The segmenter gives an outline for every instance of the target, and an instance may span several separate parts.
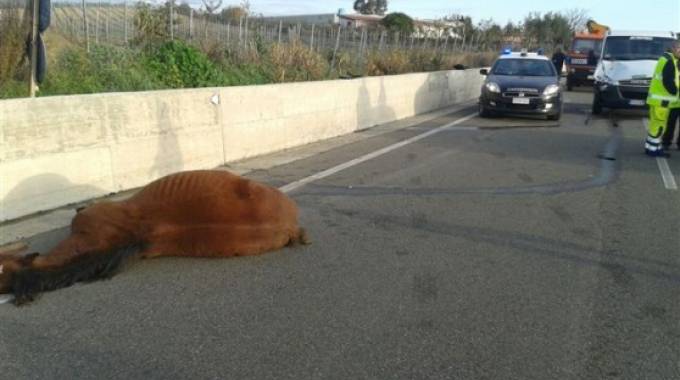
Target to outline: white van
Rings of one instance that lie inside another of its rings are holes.
[[[594,93],[592,109],[593,114],[600,114],[603,108],[628,108],[645,107],[650,84],[658,60],[671,46],[676,37],[673,32],[620,32],[609,32],[606,36],[603,44],[601,57],[594,74]]]

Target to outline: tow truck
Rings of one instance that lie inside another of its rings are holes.
[[[609,27],[598,23],[590,19],[587,23],[587,33],[575,33],[572,42],[571,47],[567,53],[566,63],[567,79],[567,90],[570,91],[576,86],[587,84],[592,85],[594,72],[602,49],[602,43]]]

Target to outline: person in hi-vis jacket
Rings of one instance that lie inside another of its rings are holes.
[[[645,153],[651,156],[668,156],[662,145],[662,138],[670,120],[671,109],[680,108],[680,71],[678,67],[678,61],[680,58],[680,40],[674,42],[671,51],[666,53],[659,59],[653,75],[647,100],[649,107],[649,125],[648,134],[645,143]]]

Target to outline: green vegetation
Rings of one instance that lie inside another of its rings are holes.
[[[84,49],[74,48],[67,48],[58,55],[55,62],[51,67],[45,83],[40,87],[40,95],[50,95],[88,93],[149,90],[164,88],[163,83],[155,77],[144,62],[145,58],[143,54],[133,50],[99,45],[94,45],[89,54]]]
[[[157,90],[183,88],[246,85],[308,81],[452,69],[460,64],[469,67],[491,64],[496,53],[466,51],[465,46],[458,46],[458,51],[442,48],[441,42],[421,37],[409,51],[389,44],[385,49],[382,42],[347,31],[341,42],[357,44],[349,49],[332,50],[336,37],[322,37],[318,33],[313,44],[288,29],[284,42],[278,43],[276,36],[251,26],[252,35],[244,39],[232,33],[231,40],[215,38],[214,23],[195,24],[194,35],[170,35],[169,6],[153,7],[140,3],[130,15],[129,24],[131,28],[128,43],[124,43],[122,34],[112,32],[112,39],[100,38],[109,31],[99,30],[100,37],[94,41],[90,37],[89,51],[77,29],[79,25],[67,22],[73,14],[80,14],[76,8],[60,8],[62,24],[70,27],[63,29],[51,28],[44,36],[48,54],[46,81],[39,86],[38,96]],[[16,2],[16,7],[0,12],[0,99],[28,96],[28,61],[25,56],[25,41],[28,33],[20,0],[10,0]],[[385,25],[369,32],[376,33],[387,30],[397,35],[409,35],[413,29],[413,21],[404,14],[391,14],[386,18]],[[248,3],[228,9],[220,15],[211,13],[210,19],[233,20],[249,13]],[[185,14],[192,12],[189,7],[176,7],[173,25],[189,25]],[[401,47],[409,42],[403,37]],[[323,40],[325,48],[320,45]]]
[[[23,12],[20,6],[22,4],[15,0],[11,0],[0,11],[0,98],[5,97],[11,97],[26,96],[28,89],[28,84],[22,86],[21,82],[27,78],[28,71],[25,66],[25,53],[26,40],[28,33],[27,25],[23,17]]]
[[[387,29],[392,32],[398,32],[402,35],[407,36],[414,32],[415,29],[413,19],[404,13],[397,13],[391,13],[386,16],[382,19],[381,24]]]
[[[355,0],[353,9],[358,12],[364,14],[371,14],[384,15],[388,7],[387,0]]]
[[[156,49],[154,49],[147,55],[145,65],[154,78],[168,88],[183,88],[215,86],[220,86],[226,84],[223,75],[212,61],[204,54],[197,49],[179,41],[166,42]]]
[[[219,45],[194,46],[180,40],[159,44],[149,44],[142,48],[133,49],[108,45],[92,45],[89,53],[81,46],[64,43],[49,61],[47,79],[40,87],[39,96],[184,88],[278,83],[330,79],[371,75],[386,75],[412,72],[451,69],[457,64],[468,66],[489,65],[496,53],[467,53],[443,55],[434,51],[425,50],[417,52],[395,51],[371,52],[361,61],[354,60],[347,53],[342,53],[337,57],[335,70],[330,72],[331,54],[324,55],[299,42],[276,44],[260,44],[249,50],[233,51]],[[0,82],[0,98],[10,98],[27,96],[27,83],[20,75]]]

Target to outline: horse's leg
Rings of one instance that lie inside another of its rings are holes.
[[[223,225],[211,225],[209,226],[191,226],[168,229],[162,233],[154,234],[141,254],[145,258],[152,258],[164,256],[211,257],[223,257],[256,255],[281,248],[300,239],[300,233],[298,228],[289,228],[278,226],[245,226]]]

